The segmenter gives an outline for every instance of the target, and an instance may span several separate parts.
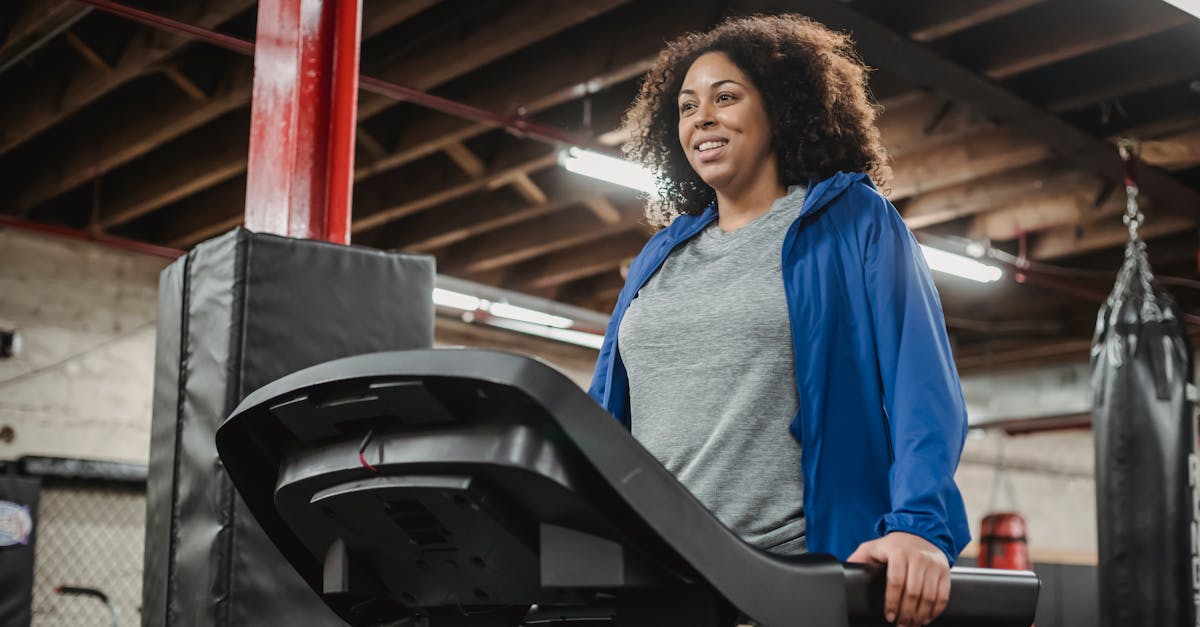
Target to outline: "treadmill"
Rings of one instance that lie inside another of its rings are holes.
[[[351,625],[434,627],[599,626],[642,627],[731,627],[740,623],[776,627],[883,626],[884,568],[842,563],[827,555],[778,556],[749,545],[722,524],[609,414],[551,365],[519,354],[469,349],[430,349],[370,354],[331,361],[288,375],[250,394],[216,432],[220,459],[250,511],[293,567],[334,612]],[[953,568],[950,604],[934,626],[1028,627],[1033,621],[1040,584],[1033,572]]]

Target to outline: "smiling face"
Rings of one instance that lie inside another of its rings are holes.
[[[678,98],[679,123],[678,130],[680,144],[691,166],[698,175],[721,196],[738,195],[757,185],[778,185],[778,171],[776,158],[771,146],[771,126],[760,91],[724,52],[709,52],[696,59],[684,78]]]

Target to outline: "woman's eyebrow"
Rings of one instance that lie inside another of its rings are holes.
[[[743,86],[738,81],[731,79],[725,79],[713,82],[710,86],[710,89],[714,89],[726,83],[731,83],[739,86]],[[679,95],[681,96],[686,94],[693,95],[697,94],[693,89],[680,89]]]

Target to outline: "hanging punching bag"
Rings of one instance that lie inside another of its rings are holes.
[[[1104,627],[1177,627],[1196,625],[1200,563],[1197,559],[1197,537],[1196,432],[1191,395],[1193,374],[1192,350],[1176,303],[1155,281],[1137,230],[1143,217],[1137,209],[1137,190],[1130,165],[1127,174],[1129,244],[1114,288],[1099,313],[1092,351],[1092,370],[1099,557],[1099,614]],[[1129,165],[1131,156],[1122,151]]]

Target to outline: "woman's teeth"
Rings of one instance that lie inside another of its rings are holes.
[[[728,143],[725,141],[707,141],[702,143],[698,146],[698,150],[702,152],[713,149],[721,147]]]

